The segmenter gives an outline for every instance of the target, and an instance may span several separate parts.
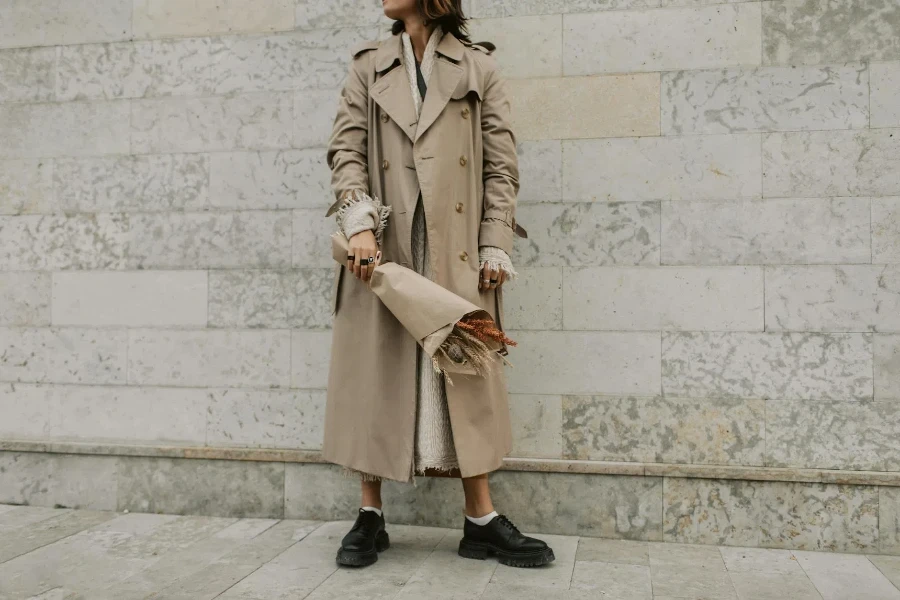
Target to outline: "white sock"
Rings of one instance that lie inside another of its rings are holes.
[[[360,508],[366,511],[370,511],[374,512],[380,516],[382,516],[382,510],[374,507],[368,506],[364,506]]]
[[[494,517],[498,516],[497,511],[493,511],[488,514],[481,517],[473,517],[466,515],[466,519],[480,526],[483,526],[489,523]]]

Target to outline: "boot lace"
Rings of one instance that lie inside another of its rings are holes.
[[[506,515],[500,514],[498,517],[498,522],[515,533],[521,535],[521,533],[517,527],[512,523]]]

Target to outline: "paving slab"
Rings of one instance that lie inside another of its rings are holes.
[[[887,600],[900,600],[900,590],[891,583],[866,556],[860,555],[795,551],[794,554],[802,567],[824,600]]]
[[[416,571],[397,596],[397,600],[418,600],[425,598],[432,600],[476,600],[482,597],[498,565],[497,560],[480,560],[462,559],[457,553],[459,542],[462,536],[462,530],[450,530]]]

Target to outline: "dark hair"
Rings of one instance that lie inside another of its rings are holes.
[[[462,41],[471,43],[468,33],[466,24],[467,18],[463,13],[460,0],[416,0],[416,5],[421,16],[426,25],[433,23],[440,25],[444,32],[452,34]],[[396,35],[404,31],[406,25],[401,21],[395,21],[392,26],[392,33]]]

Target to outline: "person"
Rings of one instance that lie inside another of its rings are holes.
[[[333,215],[350,248],[346,265],[337,264],[332,294],[333,326],[322,457],[361,479],[362,501],[354,524],[342,541],[336,559],[340,565],[361,566],[373,564],[390,543],[382,510],[381,484],[384,479],[415,483],[415,475],[460,477],[465,497],[465,520],[458,552],[463,557],[483,559],[492,555],[511,566],[540,566],[555,559],[547,543],[522,534],[508,517],[493,510],[487,474],[497,469],[512,446],[505,374],[500,356],[492,355],[496,365],[487,376],[453,374],[450,383],[368,287],[376,257],[408,267],[487,311],[502,328],[502,284],[516,273],[510,258],[515,233],[525,234],[514,218],[519,185],[515,137],[509,123],[510,106],[490,43],[474,44],[469,39],[460,0],[383,0],[384,13],[394,20],[391,37],[355,47],[326,153],[335,198],[326,215]]]

